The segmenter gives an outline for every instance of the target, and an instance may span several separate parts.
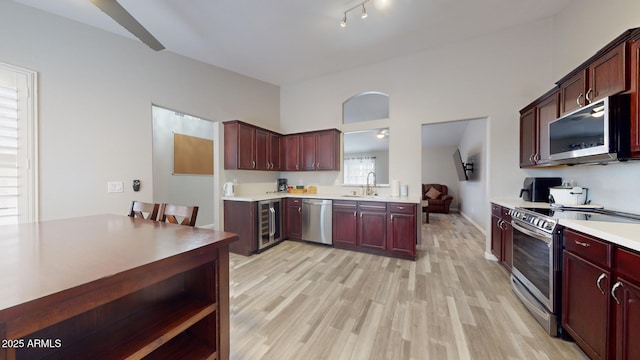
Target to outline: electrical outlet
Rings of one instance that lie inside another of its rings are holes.
[[[123,182],[121,181],[109,181],[108,183],[108,187],[107,191],[110,193],[119,193],[123,192]]]

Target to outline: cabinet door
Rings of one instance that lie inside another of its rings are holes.
[[[585,260],[565,250],[563,254],[562,318],[562,326],[574,339],[581,349],[592,359],[606,359],[609,352],[609,331],[610,283],[611,275],[610,271]]]
[[[631,117],[631,151],[633,157],[640,157],[640,39],[632,43],[630,48],[631,58]]]
[[[316,170],[316,143],[317,137],[314,133],[310,133],[301,135],[301,145],[300,149],[301,159],[301,170]]]
[[[332,227],[333,227],[332,231],[333,243],[335,247],[350,247],[352,248],[357,246],[357,203],[353,202],[333,201]]]
[[[491,235],[491,251],[493,255],[497,257],[502,262],[502,230],[500,226],[501,222],[501,218],[497,216],[492,216]]]
[[[334,131],[325,131],[321,132],[318,132],[316,136],[316,143],[315,170],[339,170],[340,167],[336,160],[336,142],[339,142],[339,138]]]
[[[287,198],[285,201],[285,238],[294,239],[301,239],[302,227],[302,200],[298,198]]]
[[[282,136],[274,133],[270,133],[269,138],[268,150],[269,156],[268,160],[270,164],[269,165],[269,170],[275,170],[279,171],[282,167]]]
[[[628,86],[626,74],[626,43],[623,43],[598,59],[594,63],[589,66],[589,87],[585,94],[587,103],[589,103],[627,90]]]
[[[640,328],[640,288],[623,278],[619,278],[614,286],[616,291],[612,290],[613,294],[620,302],[615,304],[615,359],[622,360],[640,359],[640,347],[637,342],[637,335]]]
[[[585,105],[586,102],[585,97],[585,92],[587,76],[586,70],[578,73],[564,82],[560,84],[560,116],[575,110]]]
[[[417,228],[415,215],[392,213],[389,216],[389,234],[388,238],[389,250],[396,253],[410,257],[415,257],[416,251],[416,234]]]
[[[240,123],[238,126],[238,169],[255,169],[256,164],[255,159],[255,128]]]
[[[520,167],[529,167],[535,165],[534,157],[537,155],[537,126],[535,108],[531,108],[520,116]]]
[[[284,170],[289,171],[294,171],[301,170],[300,165],[300,135],[289,135],[285,137],[284,143],[285,149],[285,157]]]
[[[368,203],[364,206],[362,202],[359,204],[358,225],[358,245],[364,248],[367,248],[381,250],[386,250],[386,236],[387,232],[386,227],[387,223],[386,204],[382,203]]]
[[[239,240],[230,243],[229,250],[234,253],[249,256],[257,250],[257,202],[251,202],[231,201],[225,200],[223,204],[224,218],[224,231],[231,232],[238,234]]]
[[[268,170],[270,167],[268,150],[269,132],[265,130],[259,129],[255,129],[255,157],[254,155],[255,163],[255,170]]]
[[[512,270],[513,258],[513,230],[510,222],[503,218],[502,228],[502,257],[503,264],[508,270]]]
[[[549,140],[549,123],[557,119],[559,114],[558,101],[559,97],[559,93],[555,93],[544,100],[536,107],[538,123],[537,135],[538,151],[537,164],[544,164],[549,162],[550,155]]]

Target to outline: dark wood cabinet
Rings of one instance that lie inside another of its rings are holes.
[[[537,142],[537,129],[536,110],[534,106],[521,112],[520,121],[520,167],[529,167],[535,165],[535,157],[537,154],[538,149]]]
[[[592,102],[603,98],[612,95],[626,91],[629,86],[629,81],[627,75],[627,42],[618,45],[606,53],[600,56],[587,65],[587,67],[580,70],[571,76],[559,81],[560,91],[560,116],[569,113]]]
[[[500,206],[496,204],[492,204],[491,240],[491,250],[494,256],[496,256],[503,266],[504,266],[510,271],[512,267],[513,259],[513,230],[511,224],[511,217],[508,212],[509,208]]]
[[[585,353],[592,359],[606,359],[607,355],[609,339],[608,333],[609,325],[609,293],[611,273],[608,269],[597,265],[565,250],[563,254],[563,290],[562,327],[570,334]]]
[[[418,230],[417,226],[418,222],[417,217],[417,205],[413,204],[395,203],[389,203],[388,208],[389,212],[387,229],[388,233],[387,238],[389,251],[400,256],[415,259],[416,253],[417,234]]]
[[[351,249],[355,249],[357,246],[357,231],[358,227],[357,222],[357,201],[333,201],[332,208],[332,237],[334,247]]]
[[[281,170],[281,159],[282,157],[280,144],[282,135],[239,121],[235,120],[233,121],[224,122],[224,169],[254,170],[272,170],[277,171]]]
[[[575,340],[579,347],[592,359],[640,359],[640,349],[635,342],[635,335],[640,328],[640,254],[636,252],[570,229],[564,229],[562,309],[562,326]]]
[[[223,205],[224,217],[224,231],[235,233],[238,235],[239,240],[230,244],[229,250],[234,253],[246,256],[248,256],[256,252],[258,247],[257,238],[258,234],[257,225],[257,202],[231,201],[225,200]]]
[[[636,40],[630,44],[631,72],[631,112],[631,156],[635,158],[640,158],[640,40]]]
[[[416,254],[416,245],[418,233],[417,205],[409,203],[392,203],[361,201],[345,201],[339,200],[333,202],[333,243],[335,247],[415,260]]]
[[[284,234],[285,238],[290,239],[300,240],[302,237],[302,199],[298,198],[285,198],[285,219]]]
[[[358,247],[366,248],[385,251],[387,248],[386,243],[387,233],[386,229],[387,209],[386,203],[372,202],[359,202],[358,221]]]
[[[329,170],[337,171],[340,170],[340,131],[336,129],[332,129],[291,135],[285,136],[285,170],[290,171],[306,171]]]
[[[557,119],[559,114],[558,109],[559,93],[556,87],[554,88],[525,108],[520,111],[520,167],[522,168],[548,165],[550,161],[549,138],[549,134],[548,129],[549,123]]]

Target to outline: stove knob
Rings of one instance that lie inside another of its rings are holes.
[[[539,226],[542,228],[547,228],[547,222],[543,220],[541,220]]]

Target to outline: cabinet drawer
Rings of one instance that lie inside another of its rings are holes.
[[[353,209],[357,208],[357,202],[355,201],[346,201],[334,200],[332,203],[332,204],[334,208]]]
[[[409,214],[415,214],[415,205],[413,204],[393,203],[389,203],[389,209],[390,213]]]
[[[492,209],[491,207],[492,215],[499,217],[502,217],[502,207],[499,205],[492,203]]]
[[[616,267],[618,274],[623,275],[629,279],[637,283],[640,283],[640,254],[626,249],[616,248],[615,252],[616,262]]]
[[[360,212],[361,211],[375,211],[386,212],[387,207],[387,203],[383,202],[375,202],[365,201],[363,202],[359,202],[358,204]]]
[[[612,244],[603,241],[587,235],[579,233],[569,229],[565,229],[563,235],[564,241],[563,241],[565,249],[585,259],[607,267],[611,267],[611,257],[613,248]]]
[[[302,199],[298,198],[287,198],[286,203],[287,201],[287,205],[298,205],[302,204]]]

